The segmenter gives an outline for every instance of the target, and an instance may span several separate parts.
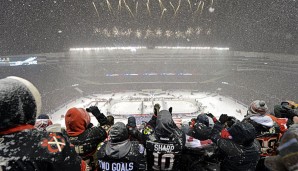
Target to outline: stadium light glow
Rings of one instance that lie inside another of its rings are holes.
[[[147,47],[142,46],[139,46],[135,47],[91,47],[75,48],[70,48],[69,51],[94,51],[109,50],[129,50],[133,52],[134,52],[139,49],[144,49]]]
[[[170,49],[185,50],[229,50],[229,48],[227,47],[182,47],[184,46],[178,47],[180,46],[174,47],[162,46],[158,46],[154,48],[159,49]]]
[[[146,49],[146,47],[144,46],[139,46],[133,47],[127,46],[129,47],[92,47],[74,48],[70,48],[69,51],[95,51],[108,50],[110,51],[115,50],[129,50],[133,52],[135,52],[140,49]],[[156,46],[155,49],[164,49],[181,50],[216,50],[227,51],[230,49],[227,47],[187,47],[179,46],[175,47],[167,46]]]

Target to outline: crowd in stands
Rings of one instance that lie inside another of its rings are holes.
[[[22,171],[27,170],[111,170],[115,171],[150,170],[200,170],[244,171],[263,170],[280,171],[287,170],[291,171],[298,170],[298,104],[292,101],[285,101],[274,106],[273,112],[269,112],[266,102],[262,100],[255,100],[249,105],[245,118],[241,121],[228,114],[221,114],[219,118],[210,113],[202,113],[188,122],[178,126],[172,118],[172,112],[176,107],[171,107],[167,110],[160,110],[160,104],[154,104],[153,114],[150,120],[141,127],[137,127],[135,117],[129,117],[126,125],[121,122],[114,123],[113,115],[105,116],[95,105],[85,109],[81,108],[70,108],[65,115],[65,122],[66,128],[62,128],[51,121],[48,115],[41,114],[41,97],[39,91],[31,82],[19,77],[8,77],[0,80],[0,170]],[[99,125],[93,125],[90,121],[90,113],[98,120]]]
[[[34,82],[36,86],[40,91],[42,96],[42,113],[52,113],[58,108],[72,100],[85,96],[106,91],[117,92],[130,89],[138,90],[147,89],[161,89],[165,90],[178,89],[198,90],[204,92],[217,92],[225,96],[229,96],[246,104],[248,104],[255,99],[257,99],[261,96],[271,110],[273,106],[281,101],[288,99],[296,99],[293,87],[297,87],[298,85],[293,78],[297,70],[295,66],[292,66],[293,72],[285,73],[285,72],[241,71],[226,74],[230,69],[235,69],[238,64],[243,62],[241,57],[238,58],[226,59],[219,62],[212,58],[205,60],[200,59],[200,63],[187,64],[187,67],[178,65],[171,65],[173,69],[160,69],[160,73],[165,72],[199,73],[199,77],[186,76],[184,77],[181,76],[177,77],[173,76],[165,77],[148,77],[144,78],[144,83],[148,79],[154,79],[151,81],[176,81],[182,79],[188,82],[198,81],[198,84],[182,84],[184,85],[167,84],[129,85],[103,85],[91,84],[87,84],[83,81],[88,79],[87,83],[94,82],[117,82],[139,82],[140,80],[133,77],[113,78],[104,76],[109,73],[143,73],[144,67],[141,72],[138,68],[125,67],[114,65],[109,66],[109,71],[105,71],[105,64],[98,64],[97,62],[89,63],[85,65],[68,63],[56,64],[34,65],[11,67],[0,67],[0,77],[4,78],[11,75],[16,75]],[[224,77],[214,82],[200,83],[202,81],[209,80],[213,73],[219,71]],[[146,73],[155,72],[159,73],[156,65],[146,68]],[[279,69],[285,71],[285,63],[280,64],[277,62],[273,64]],[[83,91],[84,95],[74,89],[76,84]],[[262,62],[262,59],[254,59],[256,64]],[[246,64],[250,67],[255,68],[254,64]],[[269,60],[268,64],[275,62]],[[221,84],[226,81],[229,84]],[[221,91],[217,91],[220,87]]]

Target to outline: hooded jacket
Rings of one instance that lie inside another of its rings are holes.
[[[98,144],[104,141],[107,137],[106,131],[103,128],[99,127],[92,127],[92,125],[90,122],[90,117],[86,110],[82,108],[72,108],[67,111],[65,118],[66,131],[72,144],[74,145],[77,153],[84,159],[92,158],[92,156],[95,152]]]
[[[176,125],[173,120],[170,112],[166,110],[163,110],[158,113],[156,121],[156,126],[153,133],[149,135],[146,142],[147,156],[147,160],[148,170],[181,170],[181,161],[182,151],[185,145],[185,135]],[[167,157],[171,162],[165,162]],[[159,161],[161,162],[154,162]]]
[[[166,110],[161,110],[163,111],[160,111],[157,117],[156,124],[156,126],[154,130],[154,135],[155,133],[156,138],[162,141],[163,138],[168,139],[166,138],[173,139],[178,138],[178,139],[183,137],[183,133],[177,126],[173,120],[170,112]]]
[[[216,123],[212,131],[211,138],[213,142],[217,144],[219,151],[219,155],[221,162],[220,168],[224,171],[254,171],[258,162],[260,158],[260,147],[259,143],[255,140],[255,129],[251,124],[247,123],[236,123],[228,130],[233,139],[227,139],[221,138],[220,134],[219,134],[223,127],[223,126],[218,123]]]
[[[110,140],[104,143],[97,153],[98,162],[98,170],[115,170],[116,167],[119,170],[145,170],[146,166],[144,154],[144,147],[136,141],[130,141],[128,135],[128,131],[124,123],[118,122],[111,127],[109,134]]]

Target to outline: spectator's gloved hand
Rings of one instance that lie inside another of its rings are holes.
[[[221,114],[219,118],[219,120],[221,124],[225,124],[228,120],[228,115],[226,114]]]
[[[172,109],[174,108],[170,107],[169,110],[169,111],[172,115]]]
[[[138,131],[137,127],[127,127],[128,131],[128,134],[134,138],[140,141],[141,141],[141,134],[139,130]]]
[[[238,120],[236,118],[232,116],[228,116],[228,121],[227,119],[226,124],[229,128],[230,127]]]
[[[91,124],[90,122],[87,126],[87,129],[94,127],[93,126],[92,122]]]
[[[206,115],[212,118],[216,117],[211,113],[207,113]]]
[[[158,111],[156,110],[158,109],[154,108],[154,115],[157,116]]]
[[[132,116],[128,118],[128,122],[126,126],[128,127],[132,127],[135,128],[136,126],[136,121],[135,117]]]
[[[154,114],[156,117],[160,109],[160,105],[158,103],[154,105]]]
[[[143,130],[143,134],[145,135],[149,135],[153,133],[153,131],[152,127],[148,126],[146,126]]]
[[[215,116],[211,113],[207,113],[206,115],[214,120],[213,121],[213,122],[217,122],[217,120]]]
[[[88,108],[86,108],[86,111],[92,113],[98,121],[101,127],[102,126],[104,125],[108,122],[106,116],[102,113],[100,111],[97,106],[91,106]]]

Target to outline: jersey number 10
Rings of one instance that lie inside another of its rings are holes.
[[[176,156],[173,154],[167,154],[153,153],[154,159],[154,164],[152,168],[155,170],[172,170],[174,162],[174,158]]]

